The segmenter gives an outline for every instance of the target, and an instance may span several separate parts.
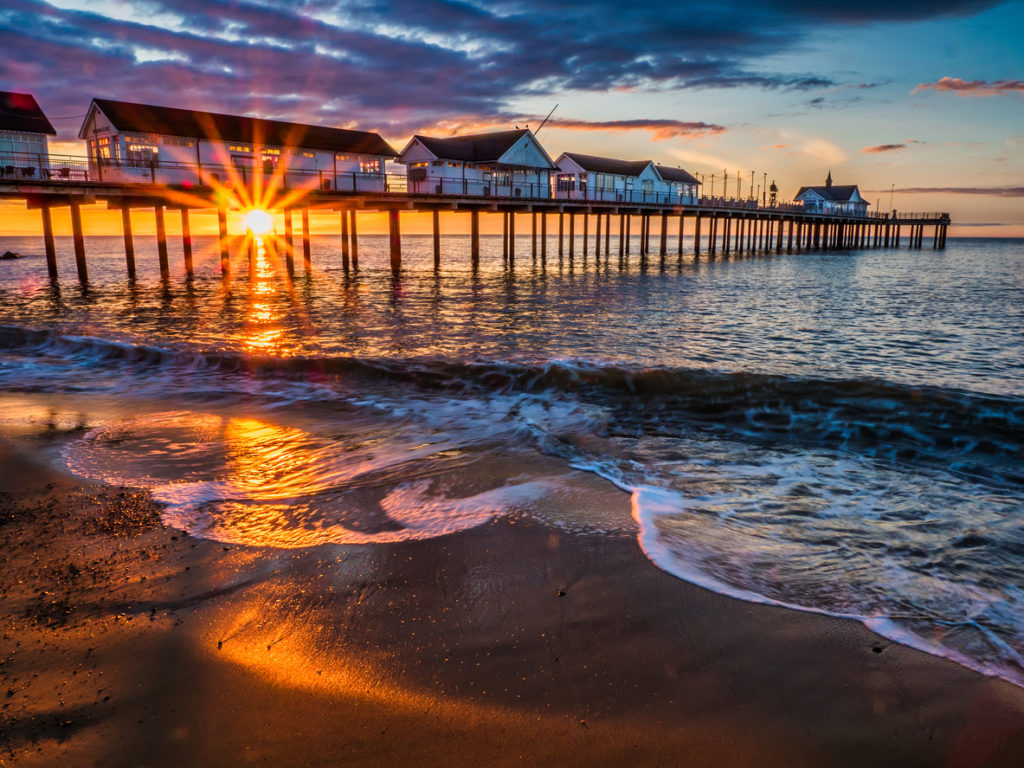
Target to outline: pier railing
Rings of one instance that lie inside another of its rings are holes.
[[[159,160],[92,159],[81,156],[0,152],[0,183],[20,184],[38,182],[56,184],[86,182],[90,185],[154,185],[180,187],[255,186],[345,194],[388,193],[460,197],[579,202],[693,206],[710,209],[757,213],[811,213],[849,218],[888,219],[896,212],[875,212],[859,214],[849,211],[813,212],[793,203],[761,204],[757,199],[708,195],[685,195],[680,187],[673,191],[634,189],[612,189],[520,179],[513,174],[484,180],[432,177],[419,180],[409,179],[406,174],[377,173],[289,168],[280,170],[271,165],[259,166],[188,163]],[[899,218],[924,220],[949,218],[946,213],[900,213]]]

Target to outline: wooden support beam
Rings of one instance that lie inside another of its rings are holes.
[[[470,212],[471,220],[471,262],[474,269],[479,265],[480,255],[479,210],[473,210]]]
[[[677,254],[680,261],[681,261],[683,254],[683,244],[685,225],[685,216],[682,212],[679,214],[678,227],[678,252]]]
[[[435,270],[440,269],[441,258],[440,239],[439,216],[439,211],[435,209],[432,213],[433,237],[433,248],[434,266]]]
[[[717,239],[718,221],[719,217],[717,213],[710,216],[708,252],[710,256],[714,257],[716,253],[717,243]]]
[[[587,254],[589,242],[589,214],[585,209],[582,214],[583,222],[583,229],[582,254],[585,262]]]
[[[294,247],[293,224],[293,213],[291,209],[287,209],[283,211],[285,231],[285,255],[286,269],[289,275],[294,274]]]
[[[694,249],[695,257],[699,257],[701,246],[700,240],[701,234],[701,227],[702,217],[698,211],[695,217],[694,244]]]
[[[350,218],[349,226],[350,246],[350,251],[353,270],[358,269],[359,263],[359,254],[357,216],[357,211],[353,209],[349,212]]]
[[[559,212],[558,217],[558,253],[559,257],[562,257],[564,252],[563,236],[564,232],[564,213]]]
[[[40,208],[42,218],[44,241],[44,245],[48,270],[48,274],[51,279],[57,279],[58,275],[55,242],[50,207],[43,204]]]
[[[625,228],[626,214],[620,214],[619,219],[618,237],[619,257],[620,263],[623,259],[625,254]]]
[[[538,253],[537,233],[537,214],[535,211],[531,213],[531,252],[532,260],[536,261]]]
[[[540,239],[540,247],[542,263],[546,263],[547,251],[547,222],[548,216],[546,212],[541,212],[540,217],[541,230]]]
[[[310,231],[309,216],[309,208],[301,208],[302,237],[303,253],[303,260],[304,268],[307,274],[311,271]]]
[[[573,259],[575,250],[575,213],[570,212],[568,215],[569,219],[569,230],[568,234],[569,252],[568,254],[571,261]]]
[[[781,253],[783,245],[784,227],[784,221],[780,218],[775,221],[776,229],[776,252]]]
[[[390,265],[392,272],[396,274],[401,271],[401,242],[399,212],[396,208],[388,211],[389,233],[389,243]]]
[[[341,245],[342,265],[345,272],[349,271],[350,267],[350,252],[348,226],[349,217],[347,209],[340,212],[340,227]]]
[[[230,271],[230,260],[228,248],[227,209],[222,206],[218,206],[218,224],[219,240],[218,245],[219,249],[221,273],[226,276]]]
[[[511,211],[508,214],[508,260],[510,265],[514,264],[515,256],[515,213]]]
[[[790,219],[788,223],[788,230],[787,251],[792,252],[793,246],[795,219]],[[781,225],[780,227],[780,238],[781,236]],[[780,240],[780,248],[781,246],[781,238]]]
[[[81,218],[80,208],[80,204],[76,202],[71,202],[70,207],[74,246],[78,276],[81,283],[86,284],[88,281],[88,275],[85,252],[84,237]]]
[[[631,227],[632,215],[627,213],[625,216],[625,254],[628,258],[631,248]]]
[[[612,212],[605,213],[605,229],[604,252],[606,259],[606,265],[610,250],[610,230],[611,228]]]
[[[182,233],[182,239],[184,264],[187,277],[192,277],[194,273],[193,253],[189,211],[186,207],[180,209]]]
[[[136,268],[132,225],[130,211],[130,207],[122,207],[121,213],[127,275],[130,279],[134,279],[136,275]]]
[[[664,258],[667,254],[668,212],[663,212],[661,216],[660,245],[660,256]]]
[[[503,239],[502,243],[503,247],[503,260],[507,261],[509,254],[509,212],[502,212],[502,233]]]

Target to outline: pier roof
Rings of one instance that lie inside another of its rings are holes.
[[[656,164],[655,167],[664,180],[678,182],[694,184],[700,184],[699,180],[691,174],[682,168],[666,166]]]
[[[56,132],[35,99],[31,94],[14,92],[0,91],[0,130],[28,133],[41,133],[55,136]]]
[[[584,170],[589,172],[604,173],[627,176],[638,176],[652,163],[648,160],[633,161],[594,156],[576,153],[566,152],[562,154],[571,160]]]
[[[809,191],[813,192],[826,200],[837,202],[847,202],[854,198],[855,193],[859,197],[858,185],[827,185],[825,186],[804,186],[799,189],[794,199],[799,199],[804,193]]]
[[[427,149],[439,158],[469,162],[496,162],[529,131],[525,129],[442,138],[415,135],[413,139],[417,140]]]
[[[243,116],[239,116],[94,98],[93,102],[119,131],[241,142],[381,156],[396,157],[398,153],[377,133],[301,124]]]

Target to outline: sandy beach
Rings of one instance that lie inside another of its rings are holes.
[[[907,765],[1012,766],[1024,763],[1024,690],[884,640],[858,623],[739,602],[695,587],[655,569],[630,537],[575,536],[532,521],[507,519],[432,541],[361,547],[324,547],[290,551],[221,546],[162,526],[156,506],[143,491],[87,485],[47,468],[26,452],[5,444],[0,465],[3,540],[2,597],[2,766],[347,765],[681,765],[738,766]]]

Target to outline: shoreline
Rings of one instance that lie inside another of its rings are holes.
[[[1019,765],[1024,763],[1024,689],[893,643],[854,621],[733,600],[681,581],[650,564],[634,539],[578,535],[517,517],[428,541],[370,546],[326,546],[293,551],[251,548],[192,538],[162,525],[147,492],[88,484],[45,467],[22,449],[0,441],[0,529],[4,542],[0,589],[3,599],[0,674],[6,693],[0,723],[0,765],[366,765]]]

